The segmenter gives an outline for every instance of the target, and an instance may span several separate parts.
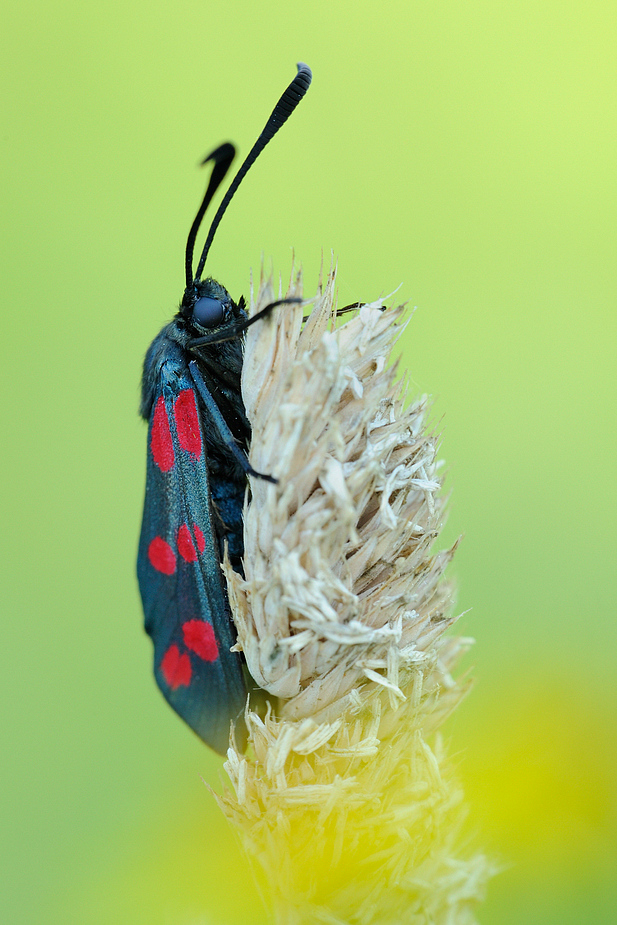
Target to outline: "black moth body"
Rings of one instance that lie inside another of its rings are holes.
[[[243,356],[243,342],[241,334],[213,344],[190,348],[190,342],[209,333],[224,335],[227,330],[247,321],[244,298],[236,304],[221,284],[210,278],[198,285],[199,298],[220,306],[222,322],[214,328],[207,328],[193,319],[192,307],[182,307],[175,318],[163,329],[150,346],[144,362],[140,415],[149,422],[161,388],[161,381],[171,375],[178,383],[189,382],[194,390],[189,363],[195,364],[216,407],[222,416],[235,442],[234,450],[227,446],[210,414],[197,387],[196,393],[199,421],[206,448],[208,479],[213,505],[213,523],[219,556],[223,555],[226,540],[231,564],[240,571],[243,543],[242,509],[246,485],[246,469],[238,459],[238,448],[246,454],[250,443],[251,431],[241,394],[241,379]]]
[[[159,334],[147,353],[144,369],[141,413],[149,422],[146,494],[138,560],[138,575],[145,616],[145,627],[154,644],[154,674],[165,698],[202,738],[220,752],[228,746],[230,720],[240,725],[246,694],[240,656],[229,651],[235,641],[220,562],[226,540],[235,568],[240,566],[242,551],[242,508],[247,478],[234,457],[225,448],[197,390],[189,368],[193,359],[187,342],[199,332],[187,318],[177,317]],[[250,435],[238,386],[242,363],[241,341],[237,338],[209,348],[209,354],[224,347],[223,361],[227,382],[220,383],[210,375],[204,347],[198,368],[229,417],[245,449]]]
[[[297,75],[279,101],[261,135],[233,181],[213,221],[195,275],[192,270],[194,242],[204,214],[235,153],[232,145],[224,144],[205,159],[214,163],[208,189],[190,232],[186,252],[186,288],[178,313],[153,341],[145,357],[140,414],[149,422],[146,489],[137,569],[147,631],[154,643],[154,671],[157,684],[172,707],[205,742],[221,754],[227,750],[232,722],[240,744],[245,736],[243,713],[246,705],[248,673],[239,654],[230,651],[235,641],[221,561],[226,546],[233,568],[242,571],[243,539],[242,514],[248,474],[272,481],[270,475],[253,472],[246,457],[251,434],[240,389],[243,355],[243,332],[280,303],[273,303],[248,321],[243,298],[236,304],[224,287],[211,278],[201,279],[206,257],[220,219],[247,170],[306,93],[312,77],[307,65],[298,65]]]

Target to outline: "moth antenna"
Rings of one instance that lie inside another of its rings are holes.
[[[214,165],[207,189],[200,207],[192,224],[187,240],[185,255],[185,263],[186,285],[187,289],[191,288],[193,281],[192,267],[194,247],[197,234],[205,213],[216,191],[226,175],[236,153],[234,146],[230,143],[225,143],[213,151],[201,162],[201,167],[209,161],[214,161]]]
[[[281,96],[260,135],[233,180],[213,219],[198,265],[194,280],[187,279],[187,287],[200,280],[209,250],[220,221],[242,180],[261,152],[287,120],[306,93],[312,80],[312,72],[306,64],[298,63],[296,76]],[[192,227],[189,239],[193,245],[200,221],[210,200],[207,195],[194,223],[198,223],[194,235]],[[221,181],[231,161],[230,160],[215,187],[212,194]],[[215,164],[209,188],[210,189],[218,164]],[[187,275],[188,271],[188,242],[187,244]]]

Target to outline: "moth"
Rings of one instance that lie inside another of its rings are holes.
[[[234,722],[238,739],[245,736],[243,716],[247,695],[247,672],[240,654],[231,651],[235,638],[221,562],[226,546],[233,568],[242,570],[243,540],[242,510],[248,476],[274,481],[270,475],[253,471],[246,455],[252,437],[240,390],[244,331],[282,302],[274,302],[249,319],[243,297],[236,303],[222,285],[210,277],[203,279],[204,267],[216,230],[236,190],[257,157],[298,105],[310,85],[312,74],[307,65],[299,64],[296,76],[281,96],[262,132],[232,182],[212,222],[195,273],[193,269],[195,242],[204,216],[236,153],[229,142],[220,146],[202,161],[213,165],[207,190],[190,230],[185,250],[185,289],[178,312],[153,341],[144,360],[140,413],[148,422],[146,490],[137,565],[146,629],[154,645],[154,677],[166,700],[202,740],[222,754],[229,745],[230,724]]]

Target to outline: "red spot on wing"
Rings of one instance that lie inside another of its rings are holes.
[[[155,569],[163,574],[170,575],[174,573],[176,568],[176,557],[170,545],[164,540],[157,535],[150,543],[148,549],[148,557],[150,562]]]
[[[190,684],[192,672],[190,658],[186,653],[181,654],[177,646],[173,644],[167,650],[160,663],[160,669],[168,686],[174,691],[181,686],[187,686]]]
[[[197,554],[191,533],[187,524],[183,524],[179,529],[177,538],[178,550],[183,559],[188,562],[193,562],[197,560]],[[197,524],[193,523],[193,532],[199,553],[203,553],[205,546],[205,539],[203,533]]]
[[[185,389],[179,393],[174,405],[174,413],[179,443],[184,450],[194,455],[197,460],[201,454],[202,444],[200,428],[194,393],[191,389]]]
[[[154,461],[161,471],[166,472],[173,468],[174,462],[174,452],[173,445],[168,418],[163,397],[161,395],[156,404],[153,417],[151,432],[151,449]]]
[[[212,662],[218,658],[219,650],[215,637],[213,628],[210,624],[198,619],[194,619],[184,623],[182,627],[185,646],[205,661]]]

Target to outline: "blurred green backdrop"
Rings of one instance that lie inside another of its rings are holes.
[[[201,779],[217,785],[222,767],[165,706],[150,675],[150,644],[142,633],[134,566],[145,466],[145,430],[136,415],[141,356],[182,295],[184,241],[206,181],[196,162],[212,147],[230,138],[245,155],[300,59],[312,65],[315,81],[304,103],[249,176],[219,231],[208,267],[236,296],[248,290],[249,267],[258,270],[262,253],[286,277],[293,247],[314,290],[322,248],[338,257],[341,303],[399,290],[418,309],[404,344],[404,359],[419,390],[434,394],[454,496],[446,538],[467,535],[455,563],[463,632],[478,639],[471,659],[478,686],[447,728],[471,804],[470,827],[504,866],[479,916],[485,925],[612,923],[617,897],[615,620],[614,615],[615,433],[617,8],[614,2],[455,0],[290,4],[275,2],[24,0],[6,7],[2,37],[3,330],[3,655],[2,918],[11,924],[262,925],[267,921],[240,854]]]

